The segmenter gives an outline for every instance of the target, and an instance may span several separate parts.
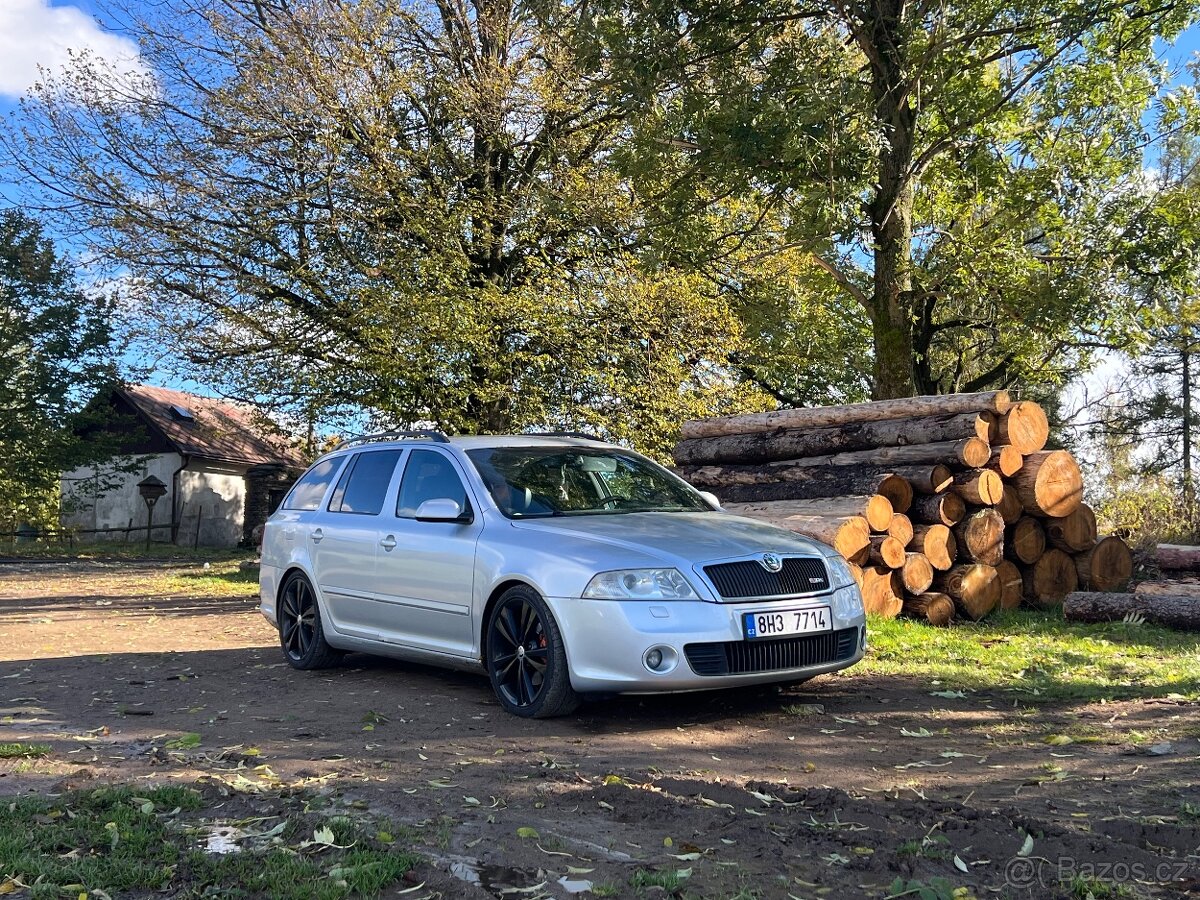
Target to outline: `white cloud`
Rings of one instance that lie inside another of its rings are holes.
[[[56,74],[68,63],[71,51],[88,51],[126,71],[140,71],[137,46],[133,41],[102,29],[93,18],[74,6],[49,6],[49,0],[0,0],[0,95],[16,98],[24,94],[41,77],[39,67],[51,74]]]

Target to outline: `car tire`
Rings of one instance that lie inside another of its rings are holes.
[[[310,670],[330,667],[338,663],[344,654],[329,645],[325,639],[319,606],[314,588],[306,576],[299,572],[294,572],[285,579],[279,595],[279,603],[276,614],[281,646],[287,661],[294,669]]]
[[[488,618],[486,669],[497,697],[506,711],[524,718],[550,718],[569,714],[580,706],[581,697],[572,689],[564,642],[549,607],[537,592],[526,586],[516,586],[504,592],[494,606]]]

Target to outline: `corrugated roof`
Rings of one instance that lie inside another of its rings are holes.
[[[308,464],[276,426],[252,408],[242,404],[194,395],[186,392],[146,385],[128,385],[117,390],[144,415],[181,453],[210,459],[255,465],[265,463],[281,463],[302,468]],[[172,410],[172,406],[192,415],[192,420]]]

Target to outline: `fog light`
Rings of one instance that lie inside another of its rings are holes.
[[[674,669],[678,660],[678,655],[672,647],[660,645],[649,649],[644,653],[643,662],[647,669],[657,674],[666,674]]]

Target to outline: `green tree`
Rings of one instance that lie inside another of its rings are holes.
[[[1139,210],[1123,192],[1141,170],[1146,139],[1142,123],[1156,101],[1161,128],[1174,129],[1193,116],[1191,92],[1162,93],[1168,74],[1154,54],[1155,40],[1171,40],[1192,20],[1195,4],[1137,0],[1093,3],[1008,0],[842,2],[838,0],[645,0],[601,0],[580,35],[579,56],[607,85],[614,105],[632,111],[638,144],[628,157],[635,170],[673,175],[663,204],[674,218],[694,210],[709,196],[751,196],[775,213],[784,243],[804,249],[870,326],[873,352],[872,390],[879,397],[1061,380],[1086,363],[1087,352],[1120,336],[1129,295],[1111,287],[1124,274],[1113,269],[1122,235]]]
[[[761,405],[765,398],[723,376],[744,339],[732,306],[707,280],[680,275],[670,262],[645,251],[643,201],[612,163],[624,139],[623,112],[605,107],[571,60],[559,31],[573,27],[572,11],[564,4],[542,27],[520,0],[449,2],[226,0],[168,0],[151,20],[137,21],[144,77],[84,57],[65,75],[36,88],[0,144],[28,184],[40,185],[56,213],[85,232],[96,256],[125,272],[139,321],[190,375],[239,396],[264,399],[311,419],[364,408],[386,424],[432,423],[452,431],[504,431],[551,423],[590,422],[658,448],[683,417]]]
[[[58,511],[59,481],[62,472],[106,458],[114,449],[98,438],[80,436],[94,420],[94,414],[85,410],[88,399],[116,378],[110,299],[79,288],[73,270],[59,257],[38,223],[19,210],[0,211],[0,530],[7,530],[17,521],[53,522]]]

